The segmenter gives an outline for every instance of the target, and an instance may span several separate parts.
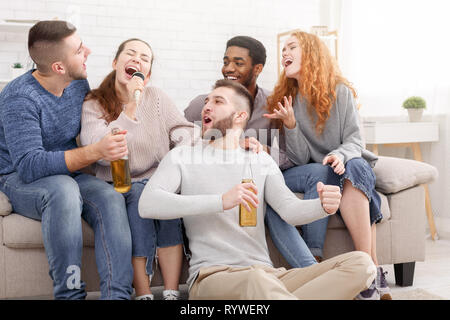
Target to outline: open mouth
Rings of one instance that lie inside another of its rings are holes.
[[[287,58],[286,60],[285,58],[284,65],[285,68],[292,64],[293,60],[291,58]]]
[[[212,119],[207,116],[206,115],[203,119],[203,123],[206,124],[210,123],[212,120]]]
[[[130,76],[131,78],[132,76],[135,72],[139,71],[137,67],[131,66],[126,66],[125,69],[126,74]]]

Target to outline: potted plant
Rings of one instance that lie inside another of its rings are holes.
[[[19,62],[15,62],[11,67],[11,77],[12,79],[16,78],[21,75],[25,73],[25,69],[23,65]]]
[[[413,97],[410,97],[404,101],[402,106],[408,111],[409,120],[412,122],[416,122],[420,121],[422,117],[423,111],[426,107],[426,103],[424,99],[420,97],[416,96],[411,96]]]

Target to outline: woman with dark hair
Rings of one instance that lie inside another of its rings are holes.
[[[289,159],[298,166],[284,171],[285,183],[295,192],[305,192],[305,198],[318,197],[315,184],[317,179],[326,184],[335,184],[341,187],[342,196],[339,212],[350,233],[356,250],[368,253],[377,266],[376,245],[376,231],[375,224],[381,221],[382,215],[380,208],[381,199],[375,190],[375,176],[372,169],[378,158],[364,148],[360,133],[359,121],[355,102],[356,92],[349,82],[342,76],[334,58],[330,54],[328,49],[317,36],[303,32],[293,32],[285,43],[282,55],[282,64],[284,69],[272,94],[268,99],[268,107],[269,113],[264,116],[273,120],[281,130],[286,139],[286,151]],[[327,218],[301,227],[304,239],[315,255],[321,255],[328,223]],[[386,298],[391,298],[382,268],[378,267],[377,278],[369,288],[358,295],[359,299],[380,299],[380,294]]]
[[[126,135],[126,143],[122,148],[129,151],[129,164],[132,181],[132,188],[123,195],[126,204],[132,239],[132,261],[134,272],[133,284],[137,300],[154,300],[150,288],[153,263],[156,252],[164,281],[163,299],[174,300],[179,298],[178,287],[182,264],[183,242],[180,219],[172,220],[141,219],[138,212],[138,203],[142,190],[161,160],[170,149],[176,145],[194,142],[194,126],[183,117],[169,97],[158,88],[146,86],[150,78],[153,59],[153,53],[150,45],[139,39],[129,39],[120,45],[112,64],[113,70],[103,81],[99,87],[88,94],[83,105],[81,134],[80,139],[83,145],[94,143],[110,133],[114,127],[122,130],[119,134]],[[95,175],[108,182],[112,182],[110,163],[100,160],[94,166]],[[144,73],[145,79],[131,76],[137,71]],[[135,90],[141,91],[139,101],[135,101]]]

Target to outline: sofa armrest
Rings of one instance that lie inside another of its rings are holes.
[[[391,157],[380,156],[373,170],[376,176],[376,189],[385,194],[392,194],[412,187],[421,184],[426,184],[435,180],[438,176],[438,170],[433,166],[420,161]]]
[[[12,207],[10,202],[8,198],[4,193],[0,191],[0,216],[5,216],[9,215],[12,211]]]

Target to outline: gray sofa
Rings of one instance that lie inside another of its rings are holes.
[[[377,225],[377,247],[379,264],[394,264],[397,284],[407,286],[412,284],[415,261],[423,261],[425,257],[425,235],[426,221],[424,188],[420,185],[434,181],[437,176],[437,169],[427,164],[411,160],[386,157],[380,157],[375,169],[378,190],[382,199],[382,211],[384,215],[382,222]],[[48,274],[48,265],[43,246],[40,222],[26,218],[14,213],[6,196],[0,191],[0,299],[47,295],[52,296],[52,282]],[[338,254],[354,250],[351,238],[340,217],[335,215],[330,218],[324,251],[325,259]],[[99,279],[96,268],[94,250],[94,236],[89,226],[83,221],[84,246],[82,264],[82,278],[86,283],[88,291],[99,291]],[[274,246],[266,231],[270,254],[275,266],[289,266]],[[160,271],[156,267],[151,286],[161,286],[162,282]],[[186,282],[188,261],[184,260],[181,283]]]

